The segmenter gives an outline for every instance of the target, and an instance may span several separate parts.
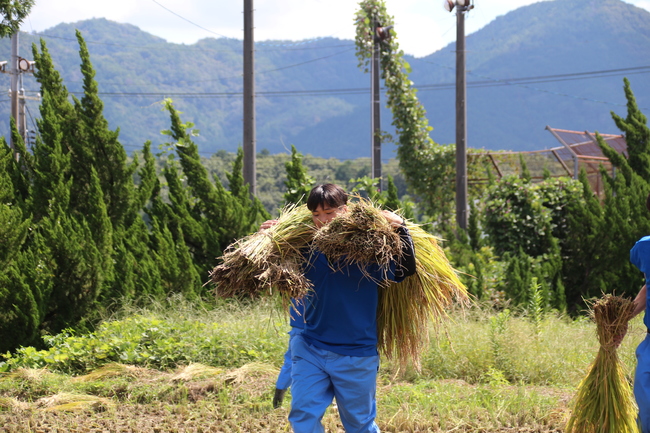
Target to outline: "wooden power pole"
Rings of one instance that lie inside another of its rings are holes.
[[[18,63],[19,59],[18,48],[18,32],[15,32],[11,38],[11,58],[10,63],[11,85],[11,116],[15,121],[18,128],[19,122],[19,94],[18,90],[19,84],[19,72]],[[11,147],[15,158],[17,158],[16,149],[16,145],[12,137],[11,142]]]
[[[460,4],[457,8],[457,31],[456,54],[456,216],[458,227],[466,230],[468,223],[467,173],[467,125],[466,86],[465,53],[465,37],[464,20],[467,7]]]
[[[255,98],[254,75],[254,38],[253,15],[253,0],[244,0],[244,37],[243,48],[244,46],[243,73],[244,77],[243,84],[243,92],[244,96],[243,107],[243,152],[244,156],[243,165],[243,175],[245,183],[249,184],[251,196],[256,196],[256,142],[255,119]]]

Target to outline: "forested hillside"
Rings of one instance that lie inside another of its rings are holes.
[[[539,149],[558,145],[544,127],[548,125],[567,129],[617,132],[609,113],[624,111],[623,76],[629,77],[640,107],[650,107],[650,82],[645,78],[650,68],[650,13],[618,0],[571,0],[540,2],[503,15],[479,31],[467,36],[468,102],[468,145],[473,148],[502,149]],[[206,38],[192,45],[170,44],[131,25],[96,19],[69,24],[62,24],[37,35],[20,33],[20,55],[31,59],[31,44],[43,37],[69,91],[80,96],[81,86],[75,29],[79,29],[87,41],[109,125],[120,130],[120,139],[130,153],[149,139],[156,145],[162,141],[158,132],[167,126],[160,102],[166,97],[172,98],[185,119],[193,121],[201,134],[195,139],[204,157],[220,150],[235,151],[242,139],[242,40]],[[274,153],[288,152],[292,143],[304,154],[345,159],[370,156],[369,75],[358,69],[353,41],[329,38],[306,41],[258,41],[256,47],[257,147]],[[454,107],[455,43],[425,58],[406,57],[412,68],[410,76],[427,111],[434,141],[451,144],[455,139]],[[34,78],[24,73],[24,88],[32,97],[39,90]],[[0,40],[0,58],[9,58],[10,40]],[[28,101],[30,125],[38,115],[37,101]],[[387,109],[382,114],[382,126],[391,133],[391,115]],[[0,105],[0,118],[9,118],[9,103],[7,98]],[[384,158],[393,156],[394,145],[385,144]],[[0,122],[0,133],[7,135],[9,122]],[[477,12],[488,5],[479,4],[467,17]],[[5,85],[9,89],[9,75],[4,75]]]

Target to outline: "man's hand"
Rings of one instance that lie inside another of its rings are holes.
[[[261,224],[259,231],[263,231],[277,224],[278,222],[278,220],[267,220]]]
[[[618,348],[621,344],[628,330],[628,328],[627,324],[626,324],[623,330],[618,334],[613,337],[613,342],[614,348],[618,349]]]
[[[398,215],[390,211],[386,210],[382,210],[381,212],[382,214],[393,227],[398,227],[404,224],[404,219]]]

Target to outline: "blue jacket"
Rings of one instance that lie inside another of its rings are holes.
[[[342,355],[364,357],[377,356],[377,326],[378,286],[380,281],[387,279],[398,282],[415,272],[415,253],[408,229],[402,227],[398,231],[404,242],[404,253],[400,264],[393,263],[387,274],[377,266],[370,266],[363,271],[355,264],[334,271],[323,253],[316,251],[309,256],[306,264],[305,275],[314,285],[313,291],[303,299],[305,303],[305,326],[302,335],[306,342],[316,347]]]
[[[632,264],[636,266],[639,270],[645,274],[645,282],[649,295],[646,299],[646,312],[644,318],[644,323],[646,327],[650,329],[650,310],[650,236],[646,236],[637,241],[636,243],[630,251],[630,260]]]

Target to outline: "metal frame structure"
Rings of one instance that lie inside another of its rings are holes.
[[[597,143],[596,133],[566,130],[548,127],[545,128],[560,142],[561,146],[543,150],[516,152],[496,152],[474,153],[469,156],[474,160],[485,158],[494,171],[497,178],[512,174],[518,174],[521,170],[520,158],[523,157],[533,180],[540,180],[544,178],[544,171],[547,170],[554,177],[568,176],[577,179],[581,168],[585,170],[593,191],[600,196],[604,192],[600,172],[601,166],[615,175],[615,169],[607,157],[605,157]],[[599,134],[614,150],[627,156],[627,145],[624,135]],[[469,183],[481,183],[488,180],[485,178],[471,177]]]

